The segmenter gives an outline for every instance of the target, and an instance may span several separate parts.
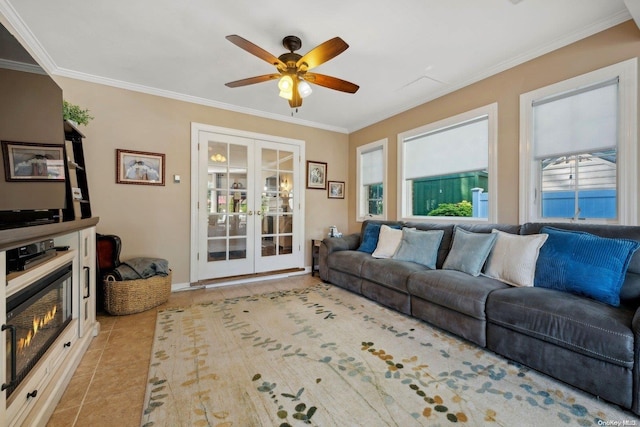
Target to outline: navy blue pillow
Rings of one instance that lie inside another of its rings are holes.
[[[374,252],[377,246],[379,237],[380,229],[383,224],[379,223],[369,222],[365,227],[363,234],[363,238],[361,244],[357,250],[360,251],[365,252],[370,254]],[[401,229],[401,225],[389,225],[390,228]]]
[[[540,250],[536,266],[536,271],[534,285],[538,287],[544,287],[586,296],[617,307],[620,303],[620,292],[631,257],[640,245],[637,241],[622,239],[604,238],[586,232],[562,230],[544,226],[539,232],[548,234],[548,239]]]

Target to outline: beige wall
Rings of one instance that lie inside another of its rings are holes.
[[[64,138],[62,115],[62,91],[49,76],[45,75],[4,69],[0,69],[0,109],[0,140],[7,141],[64,145]],[[0,151],[0,210],[65,208],[65,182],[6,182],[5,177],[5,159]]]
[[[347,188],[345,200],[329,200],[323,190],[306,190],[305,264],[310,266],[309,240],[324,236],[329,225],[336,225],[341,231],[356,232],[361,226],[355,219],[355,153],[358,146],[384,138],[389,140],[388,219],[396,219],[397,151],[396,137],[398,133],[494,102],[498,102],[498,222],[518,223],[518,180],[519,98],[520,94],[640,55],[640,32],[632,20],[618,26],[528,62],[348,135],[291,124],[66,78],[56,77],[56,81],[63,89],[65,99],[90,109],[95,118],[84,130],[86,134],[85,158],[88,164],[89,183],[93,214],[100,217],[98,232],[119,234],[123,240],[123,259],[135,256],[156,256],[168,259],[174,271],[174,282],[184,283],[189,281],[190,215],[190,123],[195,122],[297,139],[306,140],[306,159],[328,162],[328,179],[346,181]],[[115,184],[115,148],[166,153],[166,187],[155,187]],[[175,174],[182,175],[182,183],[174,184],[170,178]]]
[[[137,256],[150,256],[168,259],[174,274],[174,283],[189,282],[190,229],[190,166],[191,122],[200,123],[302,140],[306,143],[306,159],[328,162],[328,179],[347,181],[348,135],[261,118],[194,104],[67,78],[54,77],[63,90],[65,99],[89,109],[95,119],[86,127],[80,127],[86,136],[84,151],[88,170],[89,188],[93,215],[101,217],[97,228],[99,233],[120,235],[123,243],[122,260]],[[162,153],[166,153],[166,186],[127,185],[115,183],[116,148]],[[310,266],[310,240],[325,235],[330,224],[344,229],[347,224],[347,200],[328,200],[326,191],[306,190],[305,247],[305,265]],[[173,174],[179,174],[183,180],[180,184],[173,183]],[[281,102],[276,96],[273,102]]]
[[[640,32],[633,20],[622,24],[493,76],[432,101],[353,133],[349,137],[349,171],[348,194],[355,195],[355,177],[356,147],[385,138],[389,139],[388,156],[388,219],[397,219],[397,134],[445,118],[482,106],[498,102],[498,222],[518,224],[519,100],[520,94],[586,73],[640,55]],[[359,231],[362,225],[356,221],[355,197],[349,197],[349,232]]]

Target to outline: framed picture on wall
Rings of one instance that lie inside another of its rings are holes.
[[[342,181],[328,181],[328,198],[333,199],[344,199],[345,195],[345,183]]]
[[[327,163],[323,162],[307,161],[307,189],[318,189],[327,190],[327,182],[326,178],[327,174]]]
[[[4,161],[5,173],[5,181],[65,181],[64,153],[64,146],[55,144],[45,144],[21,142],[1,141]]]
[[[156,185],[165,186],[165,154],[117,149],[116,150],[116,161],[117,165],[116,178],[116,183],[127,184]]]

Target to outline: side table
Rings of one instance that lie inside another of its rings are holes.
[[[321,239],[312,239],[311,242],[311,253],[312,257],[311,264],[311,270],[312,278],[317,270],[318,271],[319,271],[319,267],[318,263],[319,259],[319,252],[322,241]]]

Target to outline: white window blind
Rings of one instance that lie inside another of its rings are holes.
[[[405,139],[404,161],[405,173],[404,178],[407,180],[473,171],[484,170],[488,169],[488,116],[485,115],[451,127],[441,129],[411,138]]]
[[[565,155],[603,151],[616,147],[618,138],[617,132],[618,124],[618,78],[611,80],[573,92],[559,95],[533,102],[533,134],[534,158],[539,159],[555,157]]]
[[[379,147],[371,151],[363,153],[361,156],[361,185],[366,186],[374,184],[381,184],[383,181],[383,168],[384,164],[383,159],[383,150],[381,145]]]

